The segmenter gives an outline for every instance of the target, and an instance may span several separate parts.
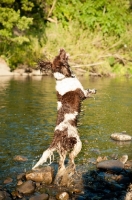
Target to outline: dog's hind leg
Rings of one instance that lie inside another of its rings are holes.
[[[59,169],[62,170],[58,172],[60,173],[56,174],[60,176],[57,176],[57,180],[59,185],[64,186],[65,186],[69,187],[72,183],[74,179],[73,176],[75,173],[76,172],[77,174],[76,170],[74,160],[76,156],[77,156],[81,149],[82,145],[81,141],[80,140],[78,135],[76,138],[77,139],[77,143],[74,145],[73,149],[69,155],[70,160],[69,161],[68,166],[64,169],[66,170],[63,170]]]
[[[67,151],[63,150],[63,152],[61,151],[62,152],[58,152],[60,157],[58,169],[58,171],[56,175],[54,183],[58,185],[60,184],[61,179],[64,174],[65,170],[65,166],[64,162],[66,157]]]
[[[75,158],[81,150],[82,146],[82,143],[79,137],[79,135],[77,138],[77,142],[74,146],[73,150],[69,153],[69,162],[67,168],[68,169],[74,170],[75,172],[75,165],[74,160]]]

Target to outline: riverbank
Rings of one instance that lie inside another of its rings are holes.
[[[1,57],[0,59],[0,76],[39,76],[52,75],[51,71],[49,71],[41,73],[39,69],[36,67],[37,68],[26,67],[24,66],[16,68],[14,71],[11,71],[10,68],[6,62]],[[99,72],[89,70],[89,72],[85,67],[86,65],[79,65],[71,62],[70,65],[71,65],[74,72],[77,76],[82,76],[86,77],[86,76],[103,77],[111,77],[124,76],[128,78],[131,78],[132,76],[131,74],[123,74],[121,75],[117,73],[118,74],[109,71]],[[102,63],[102,62],[99,63],[95,63],[87,65],[87,66],[91,67],[89,66],[95,67],[103,64]]]
[[[21,68],[18,68],[13,71],[11,71],[9,66],[8,65],[5,61],[4,59],[0,58],[0,76],[33,76],[31,75],[35,76],[39,76],[43,74],[40,73],[40,70],[37,70],[26,68],[27,67],[23,68],[25,67]]]

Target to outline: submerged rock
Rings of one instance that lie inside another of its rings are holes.
[[[24,173],[19,174],[17,176],[17,180],[21,180],[19,179],[25,180],[25,175],[27,174]]]
[[[27,181],[22,184],[16,187],[18,188],[16,189],[19,193],[26,194],[30,194],[34,192],[36,187],[34,182],[30,180]]]
[[[49,195],[44,193],[45,194],[35,195],[37,196],[33,196],[28,200],[47,200],[49,197]]]
[[[39,168],[33,171],[27,173],[26,175],[26,179],[29,180],[35,181],[38,182],[42,182],[46,184],[48,184],[52,183],[53,179],[53,168],[49,166],[47,167]]]
[[[97,164],[97,168],[99,169],[110,170],[116,172],[117,172],[121,171],[124,167],[124,165],[121,161],[117,160],[104,160],[106,161],[102,161],[98,163]]]
[[[9,177],[4,180],[4,184],[7,184],[12,183],[13,179]]]
[[[0,191],[0,200],[8,200],[6,199],[10,200],[11,199],[10,194],[5,191]]]
[[[132,137],[129,135],[125,133],[113,133],[112,135],[111,133],[111,137],[113,140],[120,141],[128,141],[132,140]]]
[[[25,156],[17,155],[13,158],[13,160],[18,161],[22,161],[23,162],[28,160]]]

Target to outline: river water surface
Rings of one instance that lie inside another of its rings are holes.
[[[0,164],[0,185],[6,177],[15,177],[19,172],[30,170],[33,165],[37,162],[42,153],[49,145],[53,137],[56,119],[56,110],[57,104],[55,88],[55,82],[54,78],[45,76],[27,77],[4,77],[0,77]],[[97,88],[97,93],[94,98],[91,98],[84,101],[82,107],[83,112],[81,114],[78,128],[83,144],[82,150],[76,159],[77,165],[88,164],[89,167],[89,161],[96,160],[98,156],[110,156],[113,154],[117,154],[120,158],[124,153],[128,155],[129,159],[132,159],[132,142],[122,144],[115,142],[110,139],[110,135],[115,132],[120,132],[125,131],[132,136],[132,79],[118,78],[113,79],[107,78],[90,78],[79,78],[84,88]],[[17,155],[22,155],[28,158],[28,162],[17,162],[12,159]],[[58,159],[58,155],[56,155],[56,160]]]

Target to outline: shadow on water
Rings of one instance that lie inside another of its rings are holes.
[[[93,200],[97,199],[104,200],[116,200],[116,199],[120,200],[124,200],[128,191],[128,187],[131,181],[129,173],[124,170],[122,172],[118,173],[114,173],[106,172],[98,170],[92,170],[87,172],[82,175],[84,191],[84,195],[80,195],[75,199],[80,200],[86,199],[89,200]]]

